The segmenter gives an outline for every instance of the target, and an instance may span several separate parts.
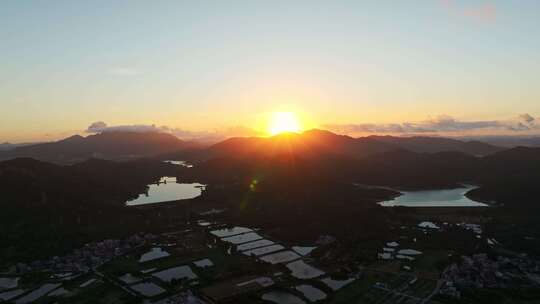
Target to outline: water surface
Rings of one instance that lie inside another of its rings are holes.
[[[147,194],[140,194],[138,198],[126,202],[126,205],[131,206],[148,204],[194,198],[201,195],[205,185],[198,183],[178,183],[175,177],[164,177],[156,184],[147,185],[149,188]]]
[[[474,201],[466,197],[465,194],[476,187],[464,187],[462,188],[450,189],[434,190],[412,191],[408,191],[402,192],[402,195],[392,200],[379,203],[381,206],[388,207],[400,206],[409,207],[474,207],[487,206],[486,204]]]
[[[156,277],[165,282],[170,282],[174,279],[189,279],[187,280],[195,279],[198,277],[197,276],[192,270],[189,266],[177,266],[179,267],[175,267],[163,270],[152,274],[152,276]]]
[[[274,244],[274,242],[266,239],[261,239],[263,240],[260,240],[252,242],[242,244],[237,246],[237,250],[239,251],[243,251],[253,249],[255,248],[268,246]]]
[[[139,258],[139,263],[150,261],[157,259],[166,257],[170,255],[169,253],[158,247],[154,247],[149,251],[141,255],[140,260]]]
[[[236,235],[253,231],[252,229],[246,227],[242,227],[234,226],[236,227],[220,229],[211,231],[210,233],[220,238]]]
[[[261,260],[268,263],[275,264],[283,263],[295,260],[301,258],[301,256],[294,252],[289,250],[285,251],[283,251],[266,255],[259,258]]]
[[[272,245],[268,246],[245,251],[242,253],[245,255],[251,256],[253,255],[258,256],[271,253],[274,252],[285,249],[285,247],[281,245],[277,244]]]
[[[17,277],[0,277],[0,290],[5,289],[12,289],[17,287],[18,285],[19,278]]]
[[[303,256],[309,255],[312,251],[316,249],[318,247],[312,246],[293,246],[292,249],[299,254]]]
[[[326,294],[322,291],[321,290],[310,285],[304,284],[305,285],[300,285],[295,287],[298,291],[302,292],[303,295],[311,302],[319,301],[324,299],[326,298]]]
[[[268,301],[280,304],[305,304],[305,302],[301,299],[294,295],[286,292],[278,291],[272,291],[262,295],[262,299],[266,301]]]
[[[131,286],[130,288],[135,291],[142,295],[147,297],[151,297],[156,296],[165,292],[167,291],[165,290],[156,284],[151,282],[144,282],[142,283],[136,284]]]
[[[287,264],[286,267],[291,271],[291,275],[296,278],[301,279],[312,279],[321,276],[325,274],[324,272],[308,264],[301,260],[297,260],[299,261],[292,262]]]
[[[31,303],[35,301],[41,297],[45,295],[51,291],[61,286],[61,284],[51,283],[46,283],[37,289],[20,298],[15,301],[16,304],[22,304]]]
[[[191,168],[194,166],[185,161],[167,160],[163,161],[166,163],[168,163],[173,165],[180,166],[190,168]]]
[[[327,278],[321,279],[321,281],[333,290],[335,291],[340,289],[345,286],[353,282],[354,282],[355,278],[351,278],[343,280],[336,280],[329,277]]]
[[[235,245],[262,239],[262,237],[256,233],[254,232],[248,232],[248,233],[236,235],[220,239],[223,241],[231,243]]]

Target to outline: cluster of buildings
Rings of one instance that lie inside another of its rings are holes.
[[[463,256],[461,263],[454,263],[445,270],[442,275],[442,279],[447,282],[441,290],[441,293],[459,297],[459,288],[507,288],[531,286],[536,286],[540,285],[540,264],[539,262],[524,255],[508,256],[499,256],[492,258],[483,253],[470,256]]]
[[[56,273],[70,273],[74,274],[87,272],[109,261],[115,257],[124,255],[132,250],[141,246],[150,241],[154,240],[157,236],[150,234],[142,235],[136,234],[123,240],[111,239],[107,239],[99,242],[89,243],[83,247],[75,250],[68,254],[60,257],[55,256],[47,260],[40,260],[27,263],[18,263],[9,269],[9,273],[16,274],[22,274],[35,271],[50,271]]]

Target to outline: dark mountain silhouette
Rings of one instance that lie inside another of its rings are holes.
[[[470,192],[469,196],[475,199],[488,202],[496,202],[515,207],[519,207],[536,208],[540,207],[537,200],[540,196],[540,154],[540,148],[520,147],[510,149],[493,154],[483,158],[479,170],[481,173],[481,187]]]
[[[163,133],[110,132],[86,136],[84,137],[77,135],[58,141],[49,143],[44,143],[19,147],[0,154],[0,158],[6,159],[18,157],[29,157],[41,160],[62,163],[72,163],[85,160],[92,157],[97,158],[121,160],[152,156],[169,152],[181,150],[194,145],[193,143],[185,142],[172,135]]]
[[[498,165],[507,172],[524,171],[530,171],[540,169],[538,166],[540,165],[540,148],[536,147],[516,147],[489,155],[483,158],[488,165],[493,167]],[[513,165],[509,167],[504,165],[509,163]]]
[[[403,138],[384,136],[373,136],[357,138],[343,135],[338,135],[328,131],[313,129],[300,134],[294,133],[286,133],[266,138],[260,137],[231,138],[206,148],[186,151],[177,154],[175,158],[199,161],[225,157],[242,158],[255,156],[262,157],[270,157],[285,154],[308,158],[333,155],[361,159],[377,154],[397,150],[405,150],[422,153],[455,152],[460,152],[472,155],[485,155],[503,150],[501,148],[475,141],[466,142],[452,139],[425,137],[417,137]]]
[[[455,187],[464,182],[473,182],[476,175],[480,159],[471,155],[459,152],[418,153],[401,149],[375,155],[362,160],[356,165],[354,177],[360,183],[376,185],[384,185],[401,188],[419,189],[442,188],[448,188]]]
[[[283,151],[279,154],[263,153],[256,153],[257,149],[239,154],[237,149],[220,149],[219,156],[199,163],[194,169],[188,172],[186,178],[211,183],[236,183],[254,179],[262,179],[278,183],[293,183],[298,180],[305,181],[354,183],[361,184],[387,186],[404,189],[454,188],[466,183],[479,185],[480,188],[471,192],[475,199],[489,202],[494,201],[513,204],[527,204],[537,199],[538,195],[530,195],[540,191],[540,148],[529,148],[519,147],[481,157],[459,152],[418,153],[403,149],[394,149],[386,152],[374,153],[360,159],[351,155],[325,153],[313,153],[305,155]],[[519,201],[511,198],[521,197]]]
[[[6,261],[34,256],[38,251],[45,255],[73,244],[81,244],[91,239],[139,231],[143,222],[147,226],[164,224],[159,217],[150,222],[146,221],[148,215],[132,208],[125,208],[123,203],[145,190],[146,185],[162,176],[177,176],[186,181],[192,180],[209,184],[205,199],[239,209],[238,216],[245,219],[245,212],[253,212],[255,220],[261,218],[260,209],[266,215],[292,214],[281,219],[292,226],[300,214],[309,214],[305,221],[324,222],[336,229],[332,233],[345,235],[348,227],[341,221],[350,211],[352,216],[365,218],[365,223],[377,222],[384,227],[384,211],[378,208],[374,202],[393,196],[394,192],[361,185],[388,186],[407,189],[445,188],[454,187],[465,181],[481,186],[467,194],[474,199],[489,202],[495,201],[515,210],[538,210],[537,198],[540,194],[540,148],[516,148],[481,157],[459,152],[419,153],[403,149],[395,149],[376,153],[360,158],[336,152],[323,144],[325,135],[343,150],[354,146],[357,141],[348,137],[334,136],[330,133],[312,132],[304,140],[303,135],[283,135],[270,139],[271,145],[276,145],[275,154],[257,154],[260,148],[254,145],[243,151],[243,157],[237,157],[236,138],[219,144],[223,157],[214,157],[196,164],[194,168],[184,168],[157,161],[141,159],[136,161],[120,162],[92,159],[68,166],[62,166],[26,158],[21,158],[0,162],[0,191],[2,195],[0,219],[0,247],[4,249],[0,259]],[[65,140],[62,144],[85,141],[82,137],[73,137]],[[265,146],[269,139],[254,139]],[[316,231],[314,224],[302,232]],[[373,231],[381,234],[385,229],[380,227]],[[291,141],[298,150],[289,150]],[[48,227],[36,231],[35,227]],[[58,241],[68,239],[74,243]]]
[[[527,136],[505,135],[507,136],[502,135],[496,136],[498,135],[493,135],[489,136],[464,137],[458,139],[465,140],[478,140],[482,142],[487,143],[501,147],[511,148],[516,147],[522,146],[533,147],[540,147],[540,136]]]
[[[503,150],[502,148],[478,141],[463,141],[454,139],[435,137],[404,137],[382,136],[370,136],[367,138],[371,138],[379,142],[390,144],[415,152],[424,153],[429,153],[446,152],[450,151],[459,152],[480,156],[486,155]]]
[[[0,151],[6,151],[14,149],[18,147],[27,146],[27,145],[31,145],[33,143],[17,143],[3,142],[5,143],[0,143]]]
[[[215,158],[198,163],[193,169],[187,172],[185,178],[206,183],[232,183],[255,179],[261,179],[281,183],[293,182],[297,180],[306,181],[352,183],[371,185],[389,186],[398,188],[417,189],[448,188],[456,187],[465,182],[473,183],[477,181],[477,174],[481,165],[480,158],[459,152],[423,153],[417,153],[406,150],[393,150],[388,152],[375,154],[361,159],[333,154],[304,157],[300,155],[288,154],[238,157],[229,157]]]
[[[117,162],[93,159],[70,166],[63,166],[27,158],[18,158],[12,160],[0,162],[0,192],[2,196],[0,207],[0,263],[13,259],[21,260],[38,255],[46,256],[75,244],[79,246],[87,241],[135,231],[143,224],[136,209],[124,208],[123,203],[145,191],[146,185],[157,180],[163,175],[174,175],[177,170],[176,166],[157,161],[141,160],[126,162]]]
[[[466,142],[452,139],[425,137],[416,137],[404,138],[384,136],[373,136],[357,138],[343,135],[338,135],[328,131],[313,129],[300,134],[292,133],[279,134],[271,137],[242,137],[228,139],[208,147],[203,147],[193,142],[185,142],[172,135],[163,133],[115,132],[108,132],[85,137],[77,135],[55,142],[35,144],[16,147],[8,151],[0,151],[0,159],[9,159],[17,157],[28,157],[46,161],[61,163],[73,163],[82,161],[89,158],[99,158],[117,160],[123,160],[159,156],[163,158],[172,158],[184,160],[199,161],[222,157],[250,157],[254,155],[261,157],[267,157],[285,154],[301,156],[305,158],[318,157],[322,155],[330,155],[350,157],[360,159],[376,154],[401,149],[424,153],[432,153],[453,151],[476,155],[485,155],[502,150],[502,148],[475,141]]]
[[[266,138],[261,137],[241,138],[231,138],[207,148],[201,155],[206,158],[227,157],[240,157],[240,158],[252,156],[265,157],[287,154],[292,154],[307,158],[330,154],[341,155],[356,157],[363,157],[376,153],[387,151],[393,148],[387,145],[367,139],[363,139],[359,140],[348,136],[334,134],[328,131],[318,130],[311,130],[300,134],[294,133],[285,133]]]

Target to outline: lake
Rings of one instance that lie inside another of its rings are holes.
[[[167,160],[166,160],[163,162],[174,165],[179,166],[190,168],[194,167],[193,166],[185,161]]]
[[[465,194],[476,187],[468,186],[470,187],[465,187],[453,189],[432,190],[414,191],[402,191],[402,195],[392,200],[379,203],[379,205],[386,207],[402,206],[407,207],[478,207],[487,206],[486,204],[474,201],[466,197]]]
[[[148,204],[185,199],[191,199],[201,195],[205,185],[198,183],[177,183],[176,177],[163,177],[158,183],[149,185],[148,194],[140,194],[139,197],[133,200],[126,202],[126,205],[131,206]]]

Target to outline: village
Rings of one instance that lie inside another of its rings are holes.
[[[524,256],[515,257],[499,256],[493,259],[484,254],[462,256],[458,262],[452,263],[439,274],[429,262],[438,254],[423,250],[422,238],[435,238],[447,230],[460,229],[474,241],[492,247],[501,246],[494,238],[483,237],[480,225],[460,223],[454,225],[446,223],[421,222],[411,227],[396,227],[401,237],[383,243],[382,248],[373,253],[373,262],[361,263],[337,256],[340,241],[330,235],[322,235],[312,244],[286,244],[267,235],[261,229],[223,224],[214,220],[213,215],[223,211],[213,209],[200,213],[198,219],[176,226],[177,230],[154,234],[136,234],[122,240],[110,239],[88,244],[64,256],[56,256],[47,260],[13,265],[0,274],[0,302],[21,304],[30,303],[114,303],[190,303],[194,304],[215,303],[415,303],[449,303],[460,300],[462,288],[502,288],[518,284],[540,285],[540,264]]]

